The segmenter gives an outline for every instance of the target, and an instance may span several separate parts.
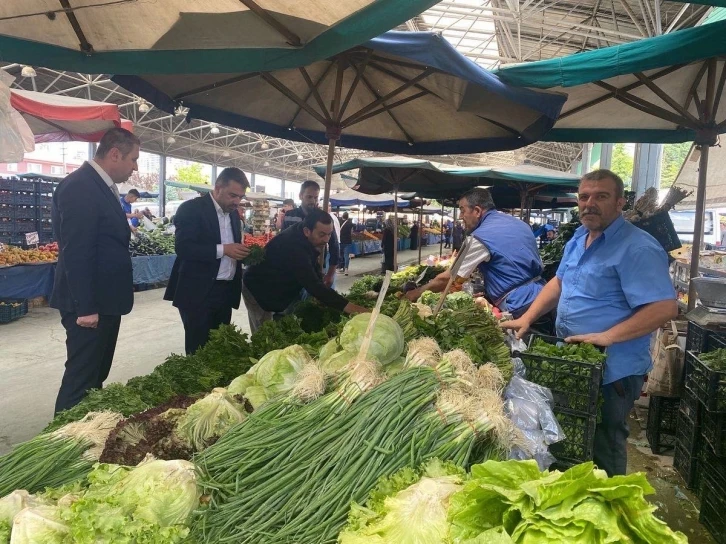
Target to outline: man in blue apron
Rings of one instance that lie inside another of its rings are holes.
[[[515,318],[523,314],[538,295],[545,283],[541,277],[542,265],[535,238],[529,225],[514,217],[497,211],[489,191],[485,189],[474,188],[459,199],[460,216],[472,239],[457,276],[457,282],[463,283],[478,267],[485,282],[485,294],[490,303],[502,310],[510,312]],[[425,286],[408,292],[406,296],[412,301],[417,299],[423,291],[442,292],[451,278],[448,271],[439,275]]]

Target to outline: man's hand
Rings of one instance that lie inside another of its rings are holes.
[[[516,338],[520,340],[528,331],[531,326],[531,322],[523,316],[518,319],[500,322],[500,327],[504,329],[514,330],[516,333]]]
[[[325,275],[323,280],[325,285],[328,287],[332,287],[336,271],[334,267],[330,267],[328,271]]]
[[[97,328],[99,320],[99,314],[91,314],[93,315],[82,316],[78,316],[76,322],[78,326],[86,328]]]
[[[607,333],[604,332],[600,333],[594,333],[572,336],[565,338],[565,342],[570,343],[587,343],[602,347],[609,347],[614,343],[611,337]]]
[[[240,243],[233,243],[229,244],[223,244],[223,253],[224,255],[236,260],[242,260],[249,255],[250,249],[244,245]]]
[[[405,296],[408,300],[412,302],[416,302],[420,297],[423,292],[423,288],[417,288],[409,291],[405,293]]]
[[[344,313],[348,314],[367,313],[371,311],[370,309],[351,303],[348,303],[343,309]]]

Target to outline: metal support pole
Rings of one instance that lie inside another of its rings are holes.
[[[252,192],[255,192],[256,188],[256,173],[254,172],[252,172],[250,176],[250,184]]]
[[[444,206],[442,202],[441,218],[440,233],[440,258],[442,257],[443,253],[444,231]]]
[[[165,181],[166,179],[166,155],[160,153],[159,158],[159,199],[158,203],[159,207],[159,217],[164,217],[166,214],[166,204],[167,198]]]
[[[421,262],[422,256],[422,248],[423,216],[423,201],[419,210],[419,216],[418,227],[417,232],[418,232],[417,236],[418,240],[417,239],[418,247],[418,264],[422,263]]]
[[[283,178],[281,178],[281,183],[280,196],[283,198],[285,198],[285,179]]]
[[[217,166],[216,164],[212,164],[211,177],[211,183],[213,186],[216,182],[217,176]]]
[[[394,184],[394,224],[393,235],[394,239],[393,254],[393,263],[394,273],[398,270],[397,266],[398,246],[398,203],[397,205],[398,197],[398,186]]]
[[[695,219],[692,250],[691,249],[690,279],[697,278],[699,274],[700,249],[702,244],[704,219],[705,195],[707,177],[709,145],[702,145],[700,149],[700,156],[697,191],[696,198]],[[688,302],[688,311],[694,310],[696,302],[696,294],[694,284],[689,281]]]

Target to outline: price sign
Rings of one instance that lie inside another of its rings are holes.
[[[39,243],[39,237],[38,232],[30,232],[25,234],[26,242],[27,245],[38,245]]]

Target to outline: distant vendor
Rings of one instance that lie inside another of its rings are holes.
[[[350,303],[347,299],[325,284],[322,272],[318,263],[320,255],[328,243],[333,232],[333,221],[328,213],[313,207],[308,211],[303,220],[285,230],[276,236],[266,245],[264,260],[259,264],[251,266],[245,271],[242,292],[248,314],[251,331],[255,332],[267,321],[271,319],[274,312],[284,312],[299,296],[302,289],[326,305],[348,314],[368,312],[366,308]]]
[[[491,304],[503,311],[509,311],[516,318],[527,310],[544,286],[545,282],[541,277],[542,265],[535,238],[530,227],[521,220],[497,211],[489,190],[476,188],[463,195],[459,201],[460,215],[472,240],[457,275],[457,282],[462,283],[478,268],[484,280],[486,297]],[[408,292],[406,296],[412,301],[417,300],[424,291],[443,292],[450,278],[450,271],[445,271],[424,286]]]
[[[132,212],[132,204],[136,202],[140,197],[138,190],[131,188],[128,193],[120,198],[120,202],[127,219],[134,230],[139,227],[140,222],[139,222],[143,215],[140,211]]]

